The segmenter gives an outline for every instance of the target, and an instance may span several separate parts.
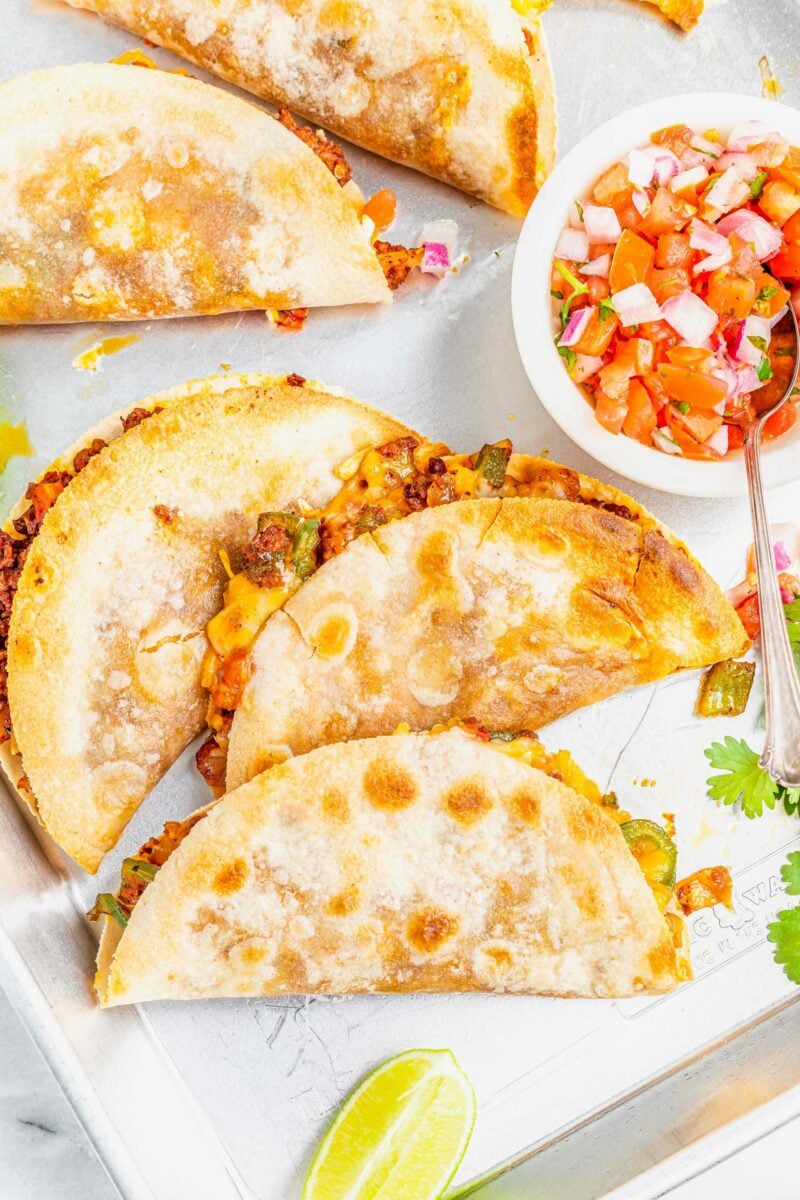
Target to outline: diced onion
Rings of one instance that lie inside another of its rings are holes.
[[[615,243],[619,240],[622,230],[615,210],[611,207],[587,205],[584,209],[584,222],[589,244]]]
[[[584,225],[581,213],[582,209],[579,205],[579,201],[574,201],[570,207],[568,221],[568,225],[573,228],[579,229],[583,229]]]
[[[762,382],[759,378],[754,366],[750,365],[743,365],[737,369],[738,380],[737,395],[748,395],[762,386]]]
[[[579,274],[586,276],[594,276],[602,278],[608,278],[610,271],[611,255],[607,253],[585,263],[579,268]]]
[[[444,243],[434,242],[425,242],[423,256],[420,268],[422,273],[430,274],[441,278],[450,271],[451,263],[448,247]]]
[[[760,366],[765,354],[750,340],[752,336],[763,337],[761,333],[751,333],[748,329],[748,321],[746,320],[740,323],[731,347],[731,355],[738,363],[747,364],[756,367]],[[767,335],[765,340],[769,342],[769,332],[767,321]]]
[[[642,217],[646,217],[652,207],[650,199],[645,192],[633,190],[632,198],[632,202],[637,211]]]
[[[727,238],[697,218],[693,218],[690,225],[690,245],[692,249],[700,250],[710,254],[716,254],[722,252],[729,245]]]
[[[558,346],[570,347],[579,342],[589,322],[593,309],[587,306],[574,311],[570,316],[566,326],[558,342]]]
[[[708,177],[709,173],[705,166],[699,165],[683,171],[673,177],[670,183],[670,189],[675,193],[687,188],[698,188]]]
[[[654,176],[659,184],[664,184],[680,173],[681,165],[678,159],[672,154],[667,155],[663,154],[655,158],[654,169]]]
[[[644,284],[635,284],[614,294],[614,304],[619,316],[622,326],[627,327],[643,323],[656,321],[660,319],[661,311],[651,290]]]
[[[783,244],[783,236],[780,230],[758,214],[747,210],[740,210],[729,214],[720,220],[717,227],[719,232],[727,237],[734,233],[745,241],[754,245],[756,254],[760,261],[766,262],[778,254]]]
[[[653,178],[655,167],[655,160],[649,155],[638,149],[632,149],[628,157],[628,180],[633,186],[641,189],[649,186]]]
[[[691,290],[686,290],[666,300],[661,309],[661,315],[675,331],[693,345],[700,345],[710,338],[717,325],[719,319],[718,314]]]
[[[734,126],[729,136],[726,147],[729,152],[745,152],[752,146],[761,144],[770,136],[771,132],[768,126],[763,121],[747,121]]]
[[[573,379],[580,384],[599,371],[603,365],[604,360],[600,357],[585,355],[580,353],[576,355],[576,359],[572,374]]]
[[[661,428],[652,429],[651,438],[656,448],[669,454],[676,455],[682,454],[682,450],[675,440],[670,436]]]
[[[724,424],[707,439],[704,444],[717,453],[722,457],[728,452],[729,446],[729,436],[728,427]]]
[[[750,198],[750,187],[741,177],[735,167],[729,167],[722,175],[717,178],[704,197],[706,205],[722,213],[727,213]]]
[[[731,167],[737,171],[743,180],[750,182],[755,179],[758,173],[758,166],[749,154],[741,152],[736,153],[726,152],[719,159],[716,165],[718,169],[724,171]]]
[[[567,227],[562,230],[555,248],[555,257],[575,262],[583,262],[588,258],[589,248],[589,242],[586,232],[582,229]]]
[[[458,224],[455,220],[443,218],[432,222],[426,223],[423,227],[421,235],[421,243],[437,243],[443,245],[447,248],[451,262],[455,259],[457,254],[458,232]]]
[[[778,571],[786,571],[792,566],[792,558],[786,549],[785,544],[781,541],[776,541],[773,548],[774,552],[775,566]]]

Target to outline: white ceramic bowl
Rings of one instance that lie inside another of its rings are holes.
[[[536,198],[523,226],[516,251],[512,281],[512,308],[516,340],[528,377],[543,405],[558,424],[584,450],[611,469],[636,482],[668,492],[699,497],[732,497],[746,493],[746,478],[741,452],[721,462],[696,461],[669,455],[624,436],[611,434],[598,423],[582,389],[571,380],[554,345],[555,331],[551,307],[550,280],[554,248],[573,201],[586,195],[602,172],[634,147],[647,143],[653,130],[682,122],[700,131],[716,127],[725,133],[737,123],[759,118],[800,146],[800,111],[758,97],[720,93],[697,93],[656,100],[623,113],[590,133],[560,161]],[[800,421],[784,437],[763,445],[762,464],[765,485],[770,488],[800,477]]]

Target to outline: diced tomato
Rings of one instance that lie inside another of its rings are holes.
[[[697,260],[697,253],[691,248],[689,235],[674,232],[670,232],[659,236],[655,254],[655,266],[659,268],[668,268],[675,267],[682,268],[688,271]]]
[[[787,401],[770,417],[765,421],[764,430],[764,437],[770,439],[777,438],[795,425],[797,417],[797,405]]]
[[[740,449],[743,445],[744,438],[742,430],[740,426],[736,424],[727,424],[728,434],[728,442],[729,450]]]
[[[800,212],[787,221],[782,231],[786,242],[793,243],[800,243]]]
[[[794,241],[785,245],[778,254],[770,260],[770,269],[777,278],[794,282],[800,281],[800,242]]]
[[[627,227],[622,233],[615,250],[611,264],[609,279],[610,290],[614,293],[639,283],[644,283],[654,257],[654,249],[652,245]]]
[[[669,348],[678,344],[679,336],[666,321],[661,321],[642,323],[638,326],[637,335],[653,342],[657,353],[664,352]]]
[[[669,298],[687,290],[692,285],[687,270],[673,266],[673,268],[652,268],[648,271],[646,282],[659,304],[661,304]]]
[[[705,349],[688,346],[677,346],[668,350],[666,355],[671,363],[682,366],[691,367],[697,370],[708,372],[714,364],[714,356],[712,352]]]
[[[691,128],[682,123],[663,128],[653,133],[651,139],[654,144],[663,145],[679,158],[685,153],[696,136]]]
[[[593,188],[592,196],[596,203],[602,206],[612,205],[615,198],[630,188],[627,167],[621,162],[615,164],[602,175]]]
[[[654,406],[646,389],[639,380],[633,379],[630,384],[627,403],[628,411],[623,421],[622,430],[626,435],[647,445],[652,445],[651,433],[657,427],[657,418]]]
[[[598,374],[599,378],[599,389],[611,400],[617,402],[627,402],[630,380],[633,372],[631,366],[617,360],[602,367]]]
[[[751,312],[756,294],[755,284],[752,279],[746,278],[729,269],[712,272],[709,280],[706,298],[706,303],[722,317],[726,317],[736,320],[742,320]]]
[[[614,399],[598,388],[595,392],[595,414],[598,421],[611,433],[618,434],[622,431],[623,423],[627,414],[627,399]]]
[[[768,272],[762,269],[755,282],[756,290],[756,300],[754,306],[754,310],[758,315],[770,318],[778,314],[789,300],[790,292],[781,286],[779,282]]]
[[[646,339],[635,337],[620,344],[615,357],[615,361],[629,369],[632,375],[642,376],[652,371],[654,355],[653,344]]]
[[[695,439],[675,418],[676,412],[671,406],[666,409],[670,431],[680,447],[685,457],[709,461],[718,461],[720,457],[715,451]]]
[[[735,610],[741,621],[749,638],[753,640],[759,636],[761,627],[760,616],[759,596],[755,593],[741,603]]]
[[[641,215],[633,203],[633,188],[626,193],[621,194],[615,200],[613,207],[623,230],[628,229],[635,232],[640,228],[641,220]]]
[[[767,182],[759,199],[758,206],[769,220],[782,227],[800,210],[800,192],[783,178]]]
[[[669,402],[669,396],[663,383],[656,372],[652,372],[644,376],[642,381],[647,390],[656,409],[660,410],[668,406]]]
[[[699,442],[706,442],[713,434],[717,432],[723,423],[721,415],[716,413],[711,409],[691,408],[689,412],[684,414],[677,410],[673,411],[671,415],[671,421],[681,425]]]
[[[396,198],[391,189],[385,188],[375,193],[366,203],[364,209],[364,215],[368,216],[374,223],[377,230],[382,231],[393,223],[396,213]]]
[[[592,314],[580,340],[573,348],[574,352],[598,357],[603,355],[609,346],[619,325],[619,318],[611,312],[604,321],[600,321],[598,309]]]
[[[588,276],[586,280],[589,290],[588,296],[591,303],[597,305],[601,299],[609,298],[610,293],[609,285],[607,280],[596,276]]]
[[[589,246],[589,261],[607,254],[612,257],[615,250],[615,243],[596,243]]]
[[[758,280],[763,271],[761,264],[751,245],[735,234],[731,234],[729,240],[733,253],[730,269],[738,274],[754,281]]]
[[[696,208],[677,197],[667,187],[660,187],[656,192],[647,216],[639,221],[639,231],[646,236],[655,239],[664,234],[682,229],[696,213]]]
[[[727,396],[727,386],[724,381],[692,368],[662,363],[658,368],[657,373],[670,398],[700,408],[712,408]]]

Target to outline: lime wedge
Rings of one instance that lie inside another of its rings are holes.
[[[323,1139],[305,1181],[301,1200],[429,1200],[436,1200],[451,1181],[468,1145],[475,1119],[475,1096],[471,1085],[449,1050],[410,1050],[383,1063],[361,1083],[344,1104]]]

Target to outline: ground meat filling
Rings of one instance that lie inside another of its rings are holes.
[[[389,287],[393,291],[397,290],[406,280],[410,274],[422,264],[424,253],[424,247],[407,248],[398,244],[392,244],[387,241],[377,240],[373,243],[375,251]]]
[[[277,118],[282,125],[307,145],[320,159],[342,187],[352,179],[352,171],[341,147],[330,139],[320,130],[315,130],[308,126],[301,126],[296,123],[288,109],[282,108],[279,112]]]
[[[52,470],[28,486],[24,497],[31,502],[23,513],[12,521],[13,534],[0,529],[0,744],[7,742],[12,736],[11,718],[8,701],[7,644],[13,602],[19,579],[31,545],[39,530],[46,514],[64,489],[107,444],[104,440],[97,438],[75,455],[70,470]],[[152,410],[137,408],[120,418],[124,433],[146,418],[163,409],[157,407]]]

